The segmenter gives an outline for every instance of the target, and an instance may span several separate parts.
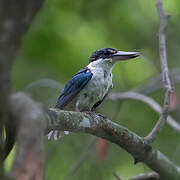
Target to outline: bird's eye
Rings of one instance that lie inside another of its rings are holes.
[[[113,49],[109,49],[109,53],[112,54],[116,53],[117,51]]]
[[[117,52],[117,50],[113,48],[104,48],[100,49],[94,52],[90,58],[90,62],[96,61],[96,60],[101,58],[102,59],[111,58],[111,56]]]
[[[109,56],[115,53],[116,53],[116,51],[112,49],[113,50],[110,49],[106,51],[105,50],[104,55],[108,57]]]

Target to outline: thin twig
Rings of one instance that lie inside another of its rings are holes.
[[[162,77],[161,74],[156,74],[158,75],[154,76],[151,78],[147,80],[138,86],[132,89],[131,90],[131,91],[140,93],[145,94],[146,94],[146,95],[154,92],[164,87],[163,86],[161,83],[161,81]],[[180,82],[180,68],[175,68],[171,70],[170,69],[169,74],[170,78],[172,82],[172,84],[179,84]]]
[[[128,179],[129,180],[160,180],[160,179],[159,175],[155,172],[152,172],[148,173],[143,173]],[[114,177],[115,176],[117,180],[122,180],[122,178],[116,173],[114,173]]]
[[[134,88],[133,88],[132,92],[133,91],[145,94],[149,94],[154,92],[164,87],[163,86],[161,83],[161,74],[157,74],[159,75],[154,76],[138,86]],[[173,69],[169,72],[169,75],[172,82],[172,84],[179,84],[180,82],[180,68],[175,68]]]
[[[128,91],[130,92],[118,93],[110,93],[107,98],[110,100],[118,100],[131,99],[140,101],[145,103],[149,106],[156,112],[159,114],[163,113],[162,112],[162,109],[160,105],[153,99],[149,97],[139,93],[135,92]],[[180,132],[180,124],[169,115],[167,117],[167,123],[174,129],[179,132]]]
[[[113,175],[114,175],[114,178],[115,176],[117,180],[122,180],[122,179],[115,171]]]
[[[151,173],[144,173],[137,176],[135,176],[129,179],[130,180],[160,180],[160,178],[158,174],[154,172],[149,172]]]
[[[153,142],[162,129],[165,123],[168,116],[168,113],[170,105],[170,100],[172,92],[172,88],[171,83],[169,78],[168,67],[167,59],[166,46],[166,39],[167,21],[167,16],[163,9],[163,5],[162,0],[156,0],[156,5],[160,20],[159,39],[159,50],[161,67],[162,75],[162,81],[164,86],[165,92],[165,96],[164,101],[163,110],[157,123],[155,126],[145,139],[149,141],[149,142]]]
[[[91,138],[87,145],[81,154],[81,155],[77,161],[73,164],[72,165],[70,168],[70,169],[64,178],[64,180],[70,178],[68,177],[72,177],[74,174],[80,167],[85,161],[86,159],[87,161],[88,156],[91,151],[94,144],[95,144],[96,138],[94,137],[92,138]]]

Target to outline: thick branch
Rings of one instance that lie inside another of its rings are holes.
[[[163,110],[159,119],[157,123],[153,129],[145,139],[151,142],[154,140],[159,133],[163,127],[165,123],[167,118],[170,105],[170,101],[172,90],[171,82],[170,81],[169,76],[167,59],[166,46],[166,39],[167,21],[167,16],[163,9],[163,5],[162,0],[156,0],[156,3],[159,16],[160,20],[159,39],[159,50],[161,67],[162,75],[162,79],[165,90],[165,96],[164,101]]]
[[[44,0],[25,0],[27,1],[21,0],[16,1],[12,0],[0,0],[0,85],[1,83],[0,89],[2,106],[0,102],[0,110],[4,109],[6,106],[7,102],[8,92],[10,91],[9,87],[10,81],[10,73],[13,62],[19,49],[20,45],[25,33],[28,29],[31,23],[33,18],[41,6]],[[2,100],[6,99],[3,103]]]
[[[10,79],[12,66],[21,44],[21,42],[32,21],[33,18],[41,6],[44,0],[17,0],[19,1],[11,0],[0,0],[0,85],[0,95],[1,93],[0,102],[0,155],[1,153],[0,160],[0,178],[3,179],[3,174],[2,176],[3,170],[2,163],[5,158],[12,147],[14,142],[13,141],[14,136],[10,133],[15,129],[11,129],[12,125],[11,124],[11,120],[8,113],[9,112],[8,105],[9,107],[8,100],[11,91],[10,86]],[[6,129],[6,143],[2,137],[4,126]]]
[[[124,149],[128,152],[138,161],[144,162],[145,164],[160,175],[163,180],[167,180],[171,179],[178,180],[180,177],[180,168],[167,159],[162,153],[154,149],[142,138],[138,136],[134,133],[123,127],[109,120],[99,116],[95,114],[89,115],[84,113],[67,111],[63,111],[55,109],[50,109],[46,112],[48,113],[47,120],[47,128],[46,133],[52,130],[65,130],[75,132],[82,132],[91,134],[108,140],[111,142],[116,144]]]
[[[13,121],[16,121],[18,127],[17,142],[17,150],[14,163],[13,162],[13,167],[11,172],[11,176],[15,179],[20,180],[32,180],[30,179],[38,180],[42,180],[44,175],[43,167],[44,159],[43,143],[44,131],[46,124],[46,123],[43,111],[40,105],[32,101],[29,97],[22,93],[17,93],[12,96],[11,101],[11,106]]]
[[[137,100],[143,102],[149,106],[156,112],[159,114],[163,113],[162,112],[162,109],[160,105],[153,99],[149,97],[139,93],[135,92],[126,92],[122,93],[110,93],[107,98],[110,100],[117,101],[126,99],[130,99]],[[171,116],[167,116],[167,123],[174,129],[179,132],[180,132],[180,124],[174,120]]]

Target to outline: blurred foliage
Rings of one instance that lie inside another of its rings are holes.
[[[109,1],[101,0],[95,1],[81,0],[77,1],[57,0],[46,0],[44,6],[37,16],[25,38],[12,74],[13,81],[13,87],[19,90],[27,90],[35,99],[52,106],[61,90],[63,84],[65,84],[70,77],[80,69],[88,64],[88,59],[92,52],[99,48],[106,47],[114,47],[120,50],[131,51],[138,51],[142,52],[142,56],[132,61],[117,64],[114,69],[114,87],[113,91],[127,91],[139,85],[158,74],[160,70],[159,64],[158,45],[158,40],[157,35],[159,26],[157,14],[155,5],[155,1],[143,0],[117,0]],[[80,167],[69,179],[77,180],[100,179],[106,180],[115,179],[112,172],[118,172],[124,179],[148,170],[145,166],[141,164],[134,165],[132,157],[123,150],[115,145],[111,144],[107,156],[103,162],[98,161],[97,152],[94,145],[85,160]],[[59,180],[64,178],[82,154],[90,139],[89,135],[72,133],[58,142],[44,140],[47,154],[46,173],[46,179],[51,180]],[[147,106],[139,102],[127,101],[120,105],[116,103],[106,101],[99,109],[101,113],[123,125],[141,136],[145,136],[152,128],[159,116]],[[166,12],[171,15],[169,22],[169,26],[167,40],[169,63],[171,69],[180,66],[180,61],[178,61],[180,54],[180,38],[179,34],[180,0],[164,0]],[[179,144],[180,135],[166,125],[162,132],[154,144],[154,147],[158,148],[170,158],[180,164],[180,160],[177,160],[179,149]],[[163,90],[151,94],[151,96],[161,103],[163,99]],[[117,108],[118,114],[114,120],[113,116]],[[55,80],[60,83],[58,88],[58,84],[51,82]],[[47,78],[52,80],[47,81],[41,80]]]

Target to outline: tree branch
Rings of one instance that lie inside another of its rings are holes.
[[[28,29],[31,23],[33,18],[42,5],[42,4],[44,0],[25,0],[27,1],[21,0],[16,1],[10,0],[1,0],[0,3],[0,82],[4,86],[0,86],[1,98],[2,99],[6,98],[6,103],[1,106],[1,103],[0,106],[0,110],[4,108],[8,101],[7,102],[8,93],[10,90],[9,85],[10,87],[10,73],[12,65],[21,44],[21,42],[25,33]]]
[[[10,94],[11,88],[10,90],[11,72],[12,66],[21,44],[21,42],[32,21],[33,18],[42,5],[44,0],[20,0],[16,1],[12,0],[0,0],[0,85],[1,83],[0,90],[1,95],[0,100],[0,155],[1,153],[0,160],[0,179],[3,179],[3,161],[12,147],[14,142],[13,141],[14,135],[10,134],[15,130],[10,128],[13,126],[11,125],[12,121],[9,116],[9,105],[8,101]],[[3,128],[6,128],[6,139],[3,138]]]
[[[167,159],[160,151],[154,149],[142,138],[138,136],[134,133],[123,127],[105,118],[99,116],[94,113],[90,115],[84,113],[67,111],[63,111],[51,108],[47,112],[47,125],[46,134],[51,130],[65,130],[73,132],[82,132],[91,134],[105,139],[111,142],[116,144],[124,149],[134,157],[138,162],[140,161],[144,163],[149,167],[160,175],[163,180],[167,180],[171,179],[178,180],[180,176],[180,168]]]
[[[110,93],[107,98],[110,100],[117,101],[126,99],[130,99],[137,100],[143,102],[149,106],[156,112],[159,114],[163,113],[162,112],[162,108],[161,107],[156,101],[149,97],[139,93],[135,92],[134,92],[128,91],[130,92],[118,93]],[[180,132],[180,124],[169,115],[168,117],[167,115],[167,123],[174,129],[179,132]]]
[[[159,39],[159,50],[161,67],[162,75],[162,79],[165,91],[165,96],[164,101],[163,110],[159,119],[157,123],[150,133],[148,135],[146,138],[149,142],[153,142],[159,133],[162,129],[165,123],[167,118],[170,105],[170,101],[172,90],[171,82],[170,81],[169,76],[167,59],[166,46],[166,39],[167,21],[167,16],[163,9],[163,5],[162,0],[156,0],[156,5],[160,20]]]
[[[38,103],[33,102],[30,98],[23,93],[15,93],[11,98],[11,113],[14,121],[16,122],[16,126],[18,126],[17,141],[17,150],[14,163],[11,172],[11,177],[12,177],[17,180],[32,180],[30,179],[37,180],[42,180],[44,175],[44,152],[43,145],[44,131],[46,126],[44,113],[41,107]]]
[[[43,156],[40,150],[41,145],[42,141],[42,132],[41,130],[45,128],[46,135],[50,130],[65,130],[73,132],[79,132],[88,133],[105,139],[111,142],[116,144],[125,150],[133,156],[136,161],[145,163],[148,167],[157,172],[163,180],[170,180],[168,179],[178,180],[180,177],[180,168],[170,161],[160,151],[153,149],[148,142],[134,133],[127,129],[113,122],[94,113],[90,115],[85,113],[78,112],[64,111],[56,109],[45,109],[45,112],[43,114],[41,107],[23,94],[22,93],[18,93],[13,96],[11,102],[12,106],[11,107],[13,116],[17,117],[17,119],[20,119],[20,127],[18,135],[18,146],[17,157],[15,161],[14,167],[12,171],[13,176],[18,177],[19,173],[23,177],[24,168],[30,169],[29,168],[27,161],[28,160],[32,161],[31,165],[37,164],[35,167],[39,166],[40,169],[42,169],[40,165],[43,160]],[[29,175],[36,174],[36,171],[33,169]]]
[[[160,180],[160,178],[158,174],[154,172],[149,172],[151,173],[144,173],[133,177],[128,180]]]
[[[44,114],[40,105],[34,102],[24,94],[18,93],[11,98],[11,115],[14,116],[19,128],[17,136],[17,141],[18,145],[17,154],[11,174],[16,179],[42,179],[43,175],[42,164],[44,160],[44,156],[42,148],[42,133],[46,126],[46,133],[50,130],[67,130],[77,132],[83,132],[92,134],[106,139],[120,146],[128,152],[137,160],[143,162],[151,168],[159,173],[162,179],[179,179],[180,175],[180,169],[167,159],[163,154],[156,150],[152,149],[150,145],[146,141],[127,129],[111,121],[93,114],[91,116],[83,113],[60,111],[53,109],[48,110],[44,118]],[[35,0],[19,0],[18,2],[11,0],[2,0],[0,3],[0,83],[4,85],[0,87],[1,98],[0,107],[0,119],[6,119],[6,115],[8,111],[8,98],[10,90],[10,73],[12,65],[21,43],[24,34],[27,30],[33,18],[41,6],[43,1],[44,0],[33,1]],[[167,92],[170,92],[168,77],[167,61],[163,61],[162,66],[164,70],[163,77],[164,75],[163,81],[166,86]],[[167,104],[165,98],[165,103],[162,115],[166,120],[166,109],[168,112],[168,101],[171,93],[167,94]],[[2,139],[0,136],[0,152],[2,149]],[[0,121],[0,132],[2,136],[2,126]],[[166,54],[162,57],[166,59]]]
[[[127,180],[160,180],[160,178],[158,174],[154,172],[149,172],[151,173],[144,173],[133,177]],[[117,179],[118,180],[122,180],[122,178],[116,173],[114,173],[114,175]]]
[[[118,180],[122,180],[122,178],[116,173],[114,173],[114,177]]]
[[[68,178],[73,176],[75,173],[80,167],[87,159],[88,158],[93,146],[94,146],[96,139],[94,136],[93,138],[91,138],[83,151],[80,156],[76,161],[76,162],[73,163],[69,170],[67,174],[65,175],[64,180],[68,179]]]
[[[159,74],[155,76],[145,82],[139,86],[133,89],[132,91],[139,92],[139,93],[148,94],[152,93],[157,90],[162,88],[164,86],[161,83],[161,75]],[[178,68],[174,68],[176,69],[171,70],[169,74],[173,84],[175,84],[180,83],[180,69]]]

